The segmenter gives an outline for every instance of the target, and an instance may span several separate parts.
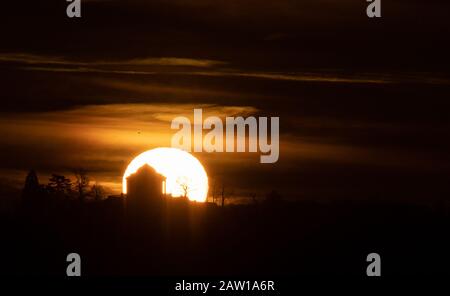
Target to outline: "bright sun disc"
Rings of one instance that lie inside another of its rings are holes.
[[[124,173],[122,185],[122,192],[127,194],[127,177],[133,174],[143,166],[147,164],[156,170],[160,174],[166,177],[166,193],[176,197],[183,196],[187,190],[187,196],[190,200],[203,202],[206,201],[208,189],[208,180],[206,172],[201,163],[191,154],[182,150],[174,148],[157,148],[142,153],[132,160]]]

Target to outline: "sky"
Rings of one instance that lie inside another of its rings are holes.
[[[263,196],[273,188],[288,198],[312,200],[377,199],[423,202],[442,198],[448,194],[450,133],[448,117],[450,88],[449,57],[449,4],[445,1],[382,1],[382,19],[368,19],[365,13],[366,2],[357,0],[251,1],[162,0],[148,1],[82,0],[82,19],[68,19],[65,13],[66,1],[10,1],[2,5],[0,55],[0,185],[20,188],[28,169],[35,168],[43,181],[52,173],[70,174],[71,170],[82,167],[97,181],[117,194],[126,165],[139,153],[160,146],[170,146],[170,121],[177,116],[191,116],[194,108],[203,108],[208,114],[280,117],[280,160],[274,164],[259,164],[259,153],[196,153],[212,180],[224,183],[230,196]]]

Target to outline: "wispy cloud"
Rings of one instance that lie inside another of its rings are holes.
[[[32,71],[56,72],[67,73],[96,73],[113,74],[136,75],[151,75],[158,74],[158,72],[152,71],[144,71],[122,70],[114,70],[110,69],[110,70],[83,67],[67,68],[69,67],[38,67],[32,66],[34,67],[20,67],[20,69]]]
[[[229,62],[206,59],[198,59],[174,57],[143,57],[110,61],[100,60],[79,60],[58,56],[38,55],[26,53],[0,53],[0,63],[18,63],[21,70],[69,73],[96,73],[130,75],[156,75],[160,74],[171,75],[216,77],[231,77],[270,80],[274,81],[319,82],[341,84],[373,84],[406,83],[439,84],[445,85],[450,84],[448,77],[441,77],[427,73],[379,73],[375,72],[353,73],[345,73],[335,70],[326,70],[287,72],[246,71],[230,67]],[[188,67],[190,70],[181,70]]]
[[[225,62],[212,60],[202,59],[179,58],[173,57],[164,57],[160,58],[141,58],[122,61],[116,62],[99,62],[99,64],[124,65],[149,65],[170,66],[180,66],[203,67],[211,67],[225,64]]]
[[[355,76],[339,74],[334,75],[321,72],[290,73],[270,72],[237,72],[228,71],[224,72],[196,72],[195,75],[216,76],[229,76],[249,78],[255,78],[271,80],[289,81],[308,82],[319,82],[342,83],[367,83],[371,84],[387,83],[394,82],[387,79],[377,77],[373,74],[371,78],[370,75],[363,76],[361,75]]]
[[[204,59],[198,59],[174,57],[152,57],[136,58],[112,61],[97,60],[87,61],[70,59],[66,57],[41,55],[38,55],[26,53],[0,53],[0,62],[11,62],[27,64],[33,64],[37,65],[41,64],[54,65],[81,66],[112,66],[110,65],[119,66],[175,66],[198,67],[211,67],[224,64],[224,62],[220,61]]]
[[[71,64],[72,65],[83,65],[87,63],[76,62],[74,61],[69,61],[61,57],[49,56],[37,55],[26,53],[0,53],[0,62],[13,62],[27,64],[48,64],[67,65]]]
[[[93,105],[76,108],[69,110],[20,114],[4,114],[0,120],[0,168],[8,168],[11,163],[17,168],[28,169],[32,167],[46,171],[57,170],[64,170],[81,166],[91,171],[105,173],[117,177],[116,181],[120,183],[120,175],[123,171],[125,165],[130,161],[132,157],[148,149],[163,146],[170,146],[171,138],[175,131],[171,129],[171,121],[178,116],[184,116],[192,118],[194,108],[203,108],[205,116],[213,115],[228,116],[252,114],[258,111],[255,107],[247,106],[234,106],[179,104],[115,104],[111,105]],[[13,160],[9,156],[13,150],[15,156]],[[33,153],[29,152],[29,147],[33,147]]]

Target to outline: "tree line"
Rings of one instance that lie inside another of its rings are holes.
[[[81,201],[85,201],[86,199],[97,200],[101,200],[105,198],[105,191],[104,187],[96,182],[91,182],[86,170],[81,169],[73,170],[74,180],[71,179],[63,175],[57,174],[51,174],[51,175],[47,184],[40,184],[35,170],[30,170],[25,180],[25,183],[22,194],[25,197],[35,195],[40,195],[44,194],[49,195],[61,196],[79,199]]]

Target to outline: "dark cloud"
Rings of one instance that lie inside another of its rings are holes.
[[[417,69],[442,68],[442,62],[447,60],[448,45],[442,37],[449,34],[449,25],[446,13],[449,4],[442,2],[421,2],[389,1],[383,4],[383,19],[370,21],[365,14],[366,2],[357,0],[335,1],[290,0],[272,1],[131,1],[91,1],[83,3],[83,17],[79,19],[70,19],[65,16],[66,1],[35,1],[25,4],[9,1],[5,6],[1,29],[3,40],[1,47],[2,51],[17,52],[43,52],[57,55],[62,53],[77,56],[112,59],[131,57],[164,57],[168,56],[232,61],[248,67],[262,67],[266,69],[295,69],[299,67],[329,67]]]

